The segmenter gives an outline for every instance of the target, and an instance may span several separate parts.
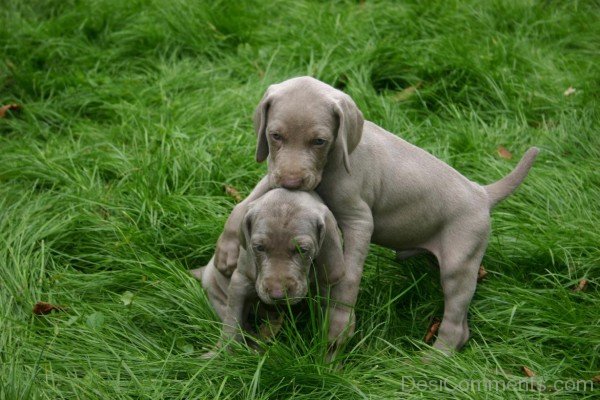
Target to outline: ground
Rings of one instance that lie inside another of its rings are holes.
[[[255,2],[5,0],[0,2],[0,105],[17,104],[0,118],[0,399],[308,398],[459,398],[594,398],[591,378],[599,375],[600,191],[600,5],[593,1],[405,1],[289,1]],[[534,167],[520,189],[492,212],[493,232],[483,264],[488,274],[479,286],[470,309],[471,339],[460,354],[423,363],[424,337],[432,318],[441,316],[443,304],[436,265],[426,257],[397,263],[389,250],[372,247],[359,295],[357,333],[334,367],[323,363],[324,345],[319,315],[302,314],[297,324],[289,321],[263,355],[242,348],[209,361],[200,357],[218,338],[219,326],[200,285],[185,272],[206,263],[235,200],[223,188],[228,184],[245,196],[266,170],[254,161],[253,109],[269,84],[307,73],[350,93],[367,118],[437,156],[477,183],[491,183],[510,171],[527,148],[535,144],[542,150]],[[32,310],[39,300],[63,307],[45,315],[35,315]],[[523,367],[529,368],[536,376],[528,379]]]

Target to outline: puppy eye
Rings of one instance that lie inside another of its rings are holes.
[[[265,251],[265,247],[264,246],[260,244],[257,244],[253,246],[254,250],[257,252],[263,252]]]
[[[273,140],[277,141],[281,141],[283,139],[281,135],[277,133],[273,133],[270,135]]]
[[[312,141],[312,144],[316,146],[321,146],[325,144],[326,142],[326,140],[321,138],[317,138]]]
[[[310,250],[311,249],[305,246],[303,247],[297,247],[296,250],[299,254],[303,255],[308,253]]]

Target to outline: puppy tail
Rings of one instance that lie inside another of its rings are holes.
[[[520,185],[527,175],[534,162],[536,157],[539,152],[539,149],[535,147],[531,147],[525,154],[514,169],[508,175],[496,182],[489,185],[483,186],[488,195],[490,209],[507,197]]]
[[[202,280],[203,272],[206,267],[202,267],[194,269],[188,271],[190,274],[191,275],[199,281],[202,282]]]

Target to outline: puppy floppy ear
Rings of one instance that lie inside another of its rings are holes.
[[[268,143],[266,135],[266,131],[268,119],[268,112],[274,97],[273,94],[275,85],[270,85],[254,112],[254,128],[257,135],[256,161],[260,163],[266,159],[269,153]]]
[[[362,113],[350,97],[342,92],[342,96],[334,102],[334,112],[338,118],[338,131],[335,145],[342,153],[344,166],[347,172],[350,173],[349,156],[359,143],[361,139],[363,130],[364,120]]]
[[[245,274],[255,280],[257,271],[251,239],[252,229],[254,221],[254,213],[250,207],[242,220],[239,229],[239,237],[240,245],[245,251],[246,256],[243,258],[241,252],[237,267],[239,271]]]
[[[249,207],[246,213],[243,218],[238,231],[240,244],[245,251],[251,251],[251,244],[250,240],[251,236],[253,220],[253,213],[251,208]]]
[[[319,249],[315,262],[317,269],[317,274],[320,281],[328,285],[332,285],[336,283],[343,277],[346,272],[346,267],[344,261],[342,243],[336,220],[330,210],[325,208],[323,217],[318,224],[318,231]]]

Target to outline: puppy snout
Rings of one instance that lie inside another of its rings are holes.
[[[271,282],[266,286],[265,290],[270,299],[274,301],[284,300],[287,297],[294,297],[296,293],[297,289],[297,285],[293,279],[287,279],[283,284],[279,282]]]
[[[277,286],[270,288],[267,289],[267,290],[269,297],[273,300],[280,300],[284,298],[285,296],[285,291],[283,290],[281,286],[277,285]]]
[[[281,185],[283,188],[290,189],[297,189],[301,187],[303,183],[304,179],[300,177],[286,177],[281,179]]]

